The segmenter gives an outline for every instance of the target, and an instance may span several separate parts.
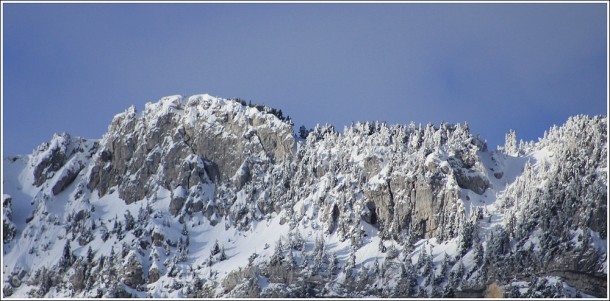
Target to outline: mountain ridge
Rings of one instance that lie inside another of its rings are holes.
[[[515,132],[507,134],[505,148],[489,151],[484,141],[470,133],[467,124],[389,125],[378,122],[356,123],[339,133],[331,125],[317,126],[299,140],[289,119],[282,119],[281,111],[203,94],[189,97],[168,96],[155,103],[148,103],[139,115],[133,106],[115,116],[101,140],[89,140],[59,134],[26,157],[4,158],[3,197],[3,257],[10,265],[3,266],[4,296],[89,297],[93,296],[182,297],[312,297],[316,296],[439,297],[482,295],[492,283],[500,285],[506,296],[606,296],[607,264],[607,117],[573,116],[562,127],[553,127],[537,142],[516,143]],[[56,266],[64,275],[53,273]]]

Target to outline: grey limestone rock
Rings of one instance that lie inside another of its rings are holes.
[[[476,171],[459,169],[455,174],[458,185],[463,188],[469,189],[478,194],[481,195],[484,193],[486,189],[490,187],[489,180],[483,175],[479,172]]]
[[[81,162],[77,162],[71,161],[72,164],[68,163],[60,177],[55,183],[52,189],[53,194],[56,195],[63,191],[68,186],[75,180],[80,172],[84,167],[84,166]]]
[[[237,190],[238,190],[242,189],[247,182],[251,180],[251,174],[250,169],[246,161],[240,168],[237,172],[235,177],[234,184]]]
[[[144,277],[143,272],[142,265],[135,256],[129,256],[128,259],[127,265],[125,266],[125,270],[124,281],[127,286],[134,288],[141,284],[144,284]]]
[[[74,270],[74,273],[70,278],[71,283],[75,291],[81,291],[86,288],[84,287],[86,286],[85,279],[85,269],[82,265],[78,265]]]
[[[149,270],[148,275],[148,283],[155,283],[160,277],[160,272],[158,268],[157,267],[153,267]]]
[[[186,200],[184,196],[175,196],[171,199],[170,203],[169,208],[170,213],[175,216],[178,214],[183,207],[184,204]]]
[[[67,154],[67,148],[71,138],[69,134],[65,133],[61,135],[55,135],[50,143],[43,144],[37,151],[37,152],[41,157],[38,162],[34,162],[35,166],[34,173],[34,184],[38,186],[42,185],[47,179],[53,176],[55,172],[59,170],[65,163],[70,154]]]
[[[290,158],[294,141],[291,127],[270,114],[262,113],[252,113],[253,118],[245,116],[249,109],[233,101],[191,97],[185,108],[178,99],[175,103],[164,100],[156,104],[148,104],[142,116],[138,118],[133,107],[114,118],[102,143],[102,149],[94,164],[89,177],[88,188],[92,190],[97,189],[102,196],[107,193],[110,187],[118,186],[119,196],[129,204],[146,197],[150,197],[157,184],[169,190],[179,186],[187,190],[201,183],[210,183],[219,184],[234,176],[249,155],[262,152],[272,161],[283,161]],[[234,183],[240,188],[249,180],[250,174],[246,165]],[[173,198],[170,207],[172,214],[176,214],[185,203],[186,198]],[[197,122],[192,123],[187,120],[192,115],[199,116]],[[163,179],[158,184],[157,179]],[[243,135],[249,131],[250,135]]]

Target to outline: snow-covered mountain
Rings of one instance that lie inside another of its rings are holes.
[[[471,134],[467,124],[389,125],[378,122],[356,123],[339,133],[331,126],[321,126],[295,134],[291,123],[280,111],[261,105],[246,105],[245,101],[218,98],[206,94],[188,97],[172,96],[147,104],[140,114],[132,107],[114,117],[105,135],[99,140],[76,138],[64,133],[39,146],[31,155],[3,157],[3,244],[2,267],[4,297],[462,297],[483,296],[532,297],[607,297],[607,149],[607,116],[573,116],[561,127],[554,126],[537,141],[517,143],[515,132],[507,133],[505,147],[490,151],[483,140]]]

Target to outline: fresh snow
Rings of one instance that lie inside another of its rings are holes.
[[[176,243],[185,237],[182,233],[183,225],[168,212],[172,196],[186,198],[191,193],[180,185],[171,191],[159,186],[151,197],[128,204],[120,198],[117,187],[110,188],[109,193],[100,197],[96,190],[89,194],[83,184],[91,171],[90,160],[96,160],[99,154],[95,153],[92,158],[87,158],[87,152],[75,154],[39,187],[34,186],[34,169],[58,149],[70,155],[77,145],[91,151],[97,141],[84,139],[76,144],[67,135],[54,135],[50,142],[42,145],[32,155],[3,158],[3,199],[12,198],[12,220],[18,230],[15,239],[3,245],[3,279],[12,271],[20,269],[33,271],[41,267],[53,267],[61,257],[66,241],[71,241],[70,248],[76,256],[85,256],[89,247],[94,250],[96,260],[113,252],[120,254],[123,244],[132,248],[122,262],[138,257],[145,271],[155,267],[162,269],[160,280],[145,286],[152,297],[186,298],[184,291],[179,289],[168,294],[166,289],[177,281],[162,268],[171,259],[161,247],[151,246],[158,258],[143,256],[134,247],[138,239],[129,231],[122,238],[112,235],[106,241],[102,240],[102,223],[110,232],[116,220],[124,222],[124,215],[128,212],[136,219],[141,208],[152,207],[152,214],[145,230],[164,235],[164,240]],[[312,193],[295,201],[293,208],[294,214],[302,218],[292,227],[286,220],[286,207],[278,213],[272,213],[259,220],[252,220],[248,230],[240,232],[228,218],[215,215],[207,219],[201,211],[183,220],[190,237],[186,260],[178,266],[177,278],[189,278],[191,268],[199,275],[217,274],[219,280],[241,268],[247,268],[251,254],[257,254],[254,264],[269,261],[279,239],[285,246],[291,233],[299,232],[304,239],[306,252],[312,251],[318,237],[324,238],[324,251],[337,256],[339,266],[346,266],[352,248],[349,239],[342,239],[336,232],[329,234],[323,231],[324,225],[320,219],[324,211],[313,203],[323,201],[325,206],[331,207],[339,201],[332,192],[339,189],[349,189],[352,181],[357,181],[346,171],[332,179],[326,174],[311,185]],[[556,163],[553,148],[546,146],[520,156],[511,156],[499,151],[478,151],[473,174],[488,179],[491,185],[482,195],[459,187],[454,177],[448,177],[443,186],[459,190],[457,206],[467,220],[474,220],[474,213],[481,209],[485,218],[477,221],[478,237],[485,246],[493,228],[506,226],[509,211],[504,200],[514,185],[523,177],[526,166],[537,168]],[[142,118],[147,129],[153,129],[162,118],[171,113],[183,126],[202,122],[221,135],[228,135],[218,119],[229,118],[247,125],[244,137],[256,135],[258,129],[268,127],[272,130],[289,126],[278,118],[232,101],[203,94],[188,97],[186,101],[179,95],[164,97],[159,102],[146,104],[142,113],[138,117],[134,106],[114,117],[118,123],[133,118]],[[404,166],[391,166],[386,158],[394,152],[386,141],[375,147],[362,147],[359,135],[349,133],[354,129],[346,129],[343,135],[354,135],[353,145],[345,160],[363,167],[370,158],[380,159],[379,171],[366,180],[371,188],[385,186],[393,173],[401,173],[407,178],[418,176],[409,168],[413,158],[408,158]],[[373,268],[376,261],[382,266],[388,259],[379,250],[380,242],[387,248],[392,246],[402,253],[404,246],[392,239],[381,240],[378,228],[360,220],[359,225],[363,235],[362,243],[355,253],[356,268]],[[421,239],[413,245],[407,259],[416,265],[420,252],[430,251],[435,271],[439,273],[445,254],[454,260],[459,258],[459,236],[439,242],[437,238]],[[68,238],[64,224],[73,214],[92,209],[88,222],[96,223],[95,238],[84,246]],[[438,149],[425,156],[421,154],[425,166],[451,172],[450,155],[445,149]],[[320,168],[332,166],[335,158],[344,152],[323,139],[316,150]],[[52,188],[64,175],[79,170],[76,180],[58,195],[53,195]],[[207,262],[216,240],[225,251],[227,259],[208,266]],[[236,191],[232,206],[249,208],[249,192],[244,189]],[[601,237],[599,232],[590,231],[592,246],[600,252],[607,252],[607,240]],[[542,232],[536,228],[525,242],[524,249],[532,245],[534,250],[540,250]],[[470,250],[460,259],[467,271],[476,269],[474,252]],[[14,296],[26,296],[32,286],[24,285],[14,290]],[[354,216],[370,210],[361,202],[355,202]],[[215,185],[203,185],[203,195],[209,197],[215,195]],[[573,236],[572,241],[577,248],[582,243],[576,238],[583,234],[581,228],[570,232]],[[274,285],[264,276],[257,279],[260,288],[269,288]],[[148,158],[163,152],[162,146],[155,146],[148,154]],[[200,158],[191,155],[184,160],[204,166]],[[137,297],[147,297],[146,292],[129,289]],[[299,142],[295,149],[312,142],[312,135],[306,140]],[[361,191],[354,191],[353,196],[359,201],[364,197]],[[233,177],[244,175],[245,162]],[[163,146],[171,148],[174,142],[168,138]],[[62,297],[61,293],[50,291],[49,297]],[[336,277],[340,280],[349,277],[342,271]],[[297,265],[307,259],[296,254]],[[528,282],[516,281],[512,284],[526,287]],[[127,180],[136,181],[135,175],[128,175]],[[608,173],[606,168],[599,168],[599,173]],[[602,272],[607,275],[607,260]],[[110,131],[100,143],[110,138]],[[558,280],[551,277],[547,280],[552,283]],[[451,268],[454,272],[459,265],[455,264]],[[214,198],[207,203],[216,205]],[[86,196],[78,196],[81,189]]]

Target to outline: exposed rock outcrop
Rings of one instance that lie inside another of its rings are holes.
[[[3,207],[2,230],[3,242],[6,243],[10,242],[15,236],[17,230],[15,225],[12,221],[12,196],[5,194],[3,196]]]
[[[135,255],[132,255],[127,258],[127,263],[125,267],[125,271],[124,280],[125,284],[132,288],[136,288],[139,284],[144,284],[145,280],[143,273],[142,265],[139,261]]]
[[[489,181],[484,175],[479,172],[473,171],[464,171],[463,169],[459,169],[455,174],[458,185],[463,188],[469,189],[480,195],[484,193],[486,189],[490,187]]]
[[[66,166],[63,170],[58,179],[53,186],[52,191],[54,195],[56,195],[63,191],[69,185],[74,181],[80,172],[84,168],[84,164],[76,160],[71,160]]]
[[[138,117],[133,107],[115,117],[110,125],[108,134],[104,137],[100,154],[96,159],[88,183],[88,189],[98,190],[102,196],[107,193],[110,187],[118,186],[119,196],[129,203],[148,197],[154,191],[153,187],[158,184],[169,190],[181,187],[188,191],[200,184],[220,184],[234,175],[249,155],[262,152],[273,162],[286,160],[290,157],[294,142],[291,126],[268,113],[260,112],[255,108],[246,107],[235,101],[218,99],[207,95],[191,96],[184,105],[180,96],[167,97],[154,104],[147,104],[142,116]],[[171,206],[172,213],[176,215],[186,201],[186,196],[173,198]],[[245,165],[246,170],[242,170],[235,184],[241,185],[248,180],[249,173]],[[126,180],[123,175],[131,175]],[[159,178],[164,179],[157,184]]]

